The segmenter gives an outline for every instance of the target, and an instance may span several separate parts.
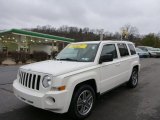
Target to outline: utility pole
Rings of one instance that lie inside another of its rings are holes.
[[[122,32],[121,34],[121,42],[122,40]]]
[[[121,29],[120,33],[121,37],[120,40],[122,41],[123,40],[123,36],[124,30]]]
[[[104,29],[101,29],[100,34],[100,41],[103,41],[103,35]]]

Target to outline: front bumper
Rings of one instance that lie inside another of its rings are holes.
[[[142,54],[144,55],[140,54],[142,55],[139,54],[139,57],[142,58],[149,58],[149,55],[148,55]]]
[[[156,58],[157,57],[158,57],[157,53],[150,53],[150,57]]]
[[[40,91],[31,90],[24,87],[17,82],[17,80],[15,80],[13,84],[14,93],[18,99],[19,98],[22,101],[26,103],[42,109],[48,110],[53,112],[62,113],[67,112],[65,108],[66,107],[66,103],[65,101],[67,98],[67,90],[61,91],[50,91],[45,93],[41,93]]]
[[[155,56],[160,57],[160,53],[156,53],[158,54]]]

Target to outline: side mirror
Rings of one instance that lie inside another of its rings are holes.
[[[108,54],[101,56],[99,61],[99,65],[100,64],[104,62],[108,62],[113,61],[113,55],[111,54]]]

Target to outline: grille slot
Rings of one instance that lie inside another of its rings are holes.
[[[33,75],[32,84],[32,89],[34,89],[35,83],[35,81],[36,75]]]
[[[19,71],[19,83],[24,86],[28,88],[33,89],[39,90],[40,86],[41,75],[40,75],[33,73],[26,72],[22,71]]]
[[[26,80],[26,73],[24,72],[23,84],[23,86]]]
[[[27,72],[26,77],[25,85],[27,88],[28,76],[29,72],[28,74]]]
[[[36,87],[37,90],[39,90],[40,80],[41,76],[39,75],[38,75]]]
[[[29,81],[29,86],[28,86],[30,89],[32,77],[32,74],[30,74]]]

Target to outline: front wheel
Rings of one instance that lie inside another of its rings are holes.
[[[76,90],[73,95],[72,98],[71,104],[69,109],[69,113],[71,116],[72,117],[75,119],[83,119],[87,117],[91,112],[93,108],[95,101],[95,93],[93,89],[90,85],[83,85],[81,86],[77,89]]]
[[[130,79],[127,84],[129,86],[127,87],[134,88],[138,85],[138,69],[137,68],[133,68],[132,73]]]

